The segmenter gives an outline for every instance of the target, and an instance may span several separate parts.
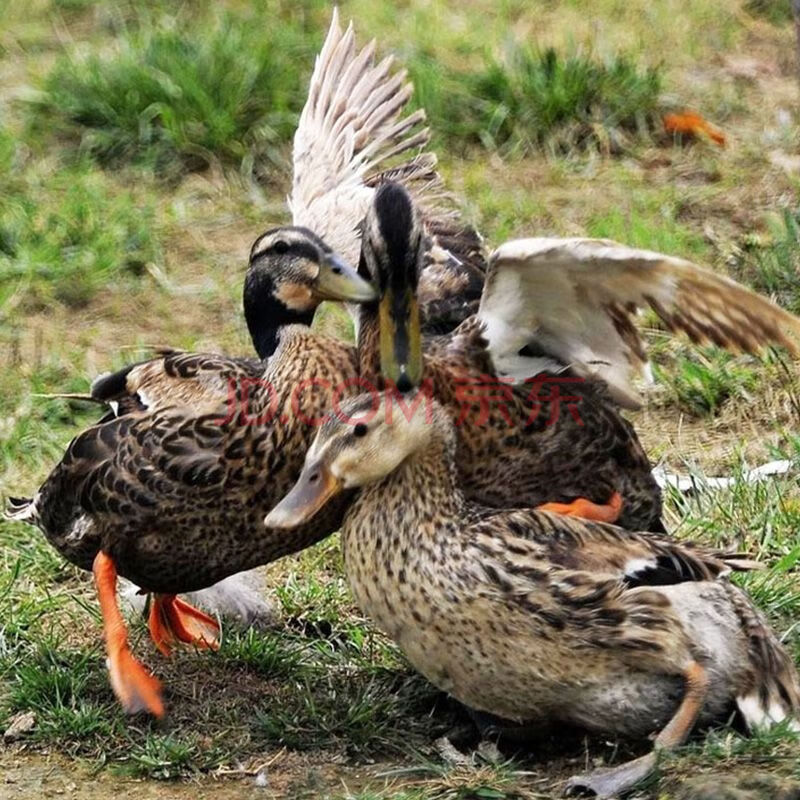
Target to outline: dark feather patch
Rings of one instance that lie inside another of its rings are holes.
[[[91,395],[94,399],[104,402],[108,402],[127,394],[127,378],[130,372],[136,367],[148,362],[144,361],[140,361],[125,367],[115,372],[101,375],[96,378],[93,382],[90,389]]]
[[[689,566],[669,555],[658,555],[653,566],[648,566],[632,574],[626,574],[623,579],[624,583],[630,588],[645,586],[663,586],[697,580],[703,580],[703,576]]]
[[[374,210],[385,246],[387,259],[392,268],[389,277],[389,284],[398,295],[408,287],[416,291],[418,280],[418,259],[421,242],[413,239],[418,236],[413,204],[407,191],[398,183],[386,182],[379,187],[374,198]]]

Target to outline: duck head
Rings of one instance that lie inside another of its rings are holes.
[[[397,183],[387,182],[378,187],[363,224],[361,259],[358,272],[370,277],[377,286],[380,296],[378,307],[381,374],[403,393],[420,383],[422,376],[422,348],[417,287],[425,250],[424,233],[418,211],[406,190]]]
[[[244,283],[243,302],[246,321],[256,350],[262,359],[269,357],[276,349],[280,327],[291,324],[310,325],[316,308],[324,300],[343,300],[355,302],[375,301],[378,296],[374,287],[363,278],[321,239],[308,229],[300,227],[285,226],[269,230],[257,239],[251,249],[249,264]]]
[[[430,439],[432,425],[441,426],[449,424],[446,415],[427,392],[415,388],[404,394],[394,391],[361,395],[343,404],[320,428],[307,453],[301,474],[292,489],[265,518],[265,525],[274,528],[291,528],[307,522],[333,497],[343,491],[360,488],[383,479],[395,470],[405,459],[425,446]]]

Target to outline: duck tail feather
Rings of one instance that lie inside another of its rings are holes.
[[[91,385],[90,391],[92,398],[99,402],[107,403],[127,394],[127,378],[132,369],[140,364],[136,363],[127,366],[117,371],[104,373],[96,377],[93,381]]]
[[[728,584],[730,598],[739,618],[748,643],[748,652],[752,674],[752,679],[747,689],[736,697],[736,704],[749,730],[768,728],[781,723],[785,724],[791,729],[800,732],[800,684],[793,661],[761,613],[753,605],[745,594],[733,584]]]
[[[4,517],[9,520],[22,521],[32,521],[35,517],[35,498],[13,497],[9,496],[7,499]]]

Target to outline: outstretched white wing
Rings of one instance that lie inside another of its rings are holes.
[[[352,23],[343,31],[339,23],[338,12],[334,10],[330,28],[315,64],[308,95],[294,139],[293,157],[294,171],[292,191],[289,202],[294,224],[308,227],[353,264],[358,263],[360,249],[359,228],[379,182],[391,179],[404,185],[420,207],[423,223],[432,243],[420,280],[420,300],[423,317],[429,328],[451,329],[476,308],[481,291],[485,264],[480,240],[474,230],[460,222],[450,196],[443,191],[434,154],[421,152],[429,139],[429,130],[423,126],[425,115],[421,109],[408,114],[407,104],[414,90],[404,70],[394,72],[390,56],[375,64],[375,41],[357,50]]]
[[[490,353],[499,372],[521,380],[543,370],[571,369],[580,376],[604,379],[617,402],[632,409],[640,406],[640,399],[631,380],[647,370],[647,356],[633,317],[640,308],[650,307],[669,329],[685,331],[693,341],[711,343],[737,351],[752,353],[771,343],[785,346],[795,355],[800,337],[800,320],[764,298],[728,278],[716,274],[683,259],[621,245],[612,241],[581,238],[534,238],[508,241],[492,253],[479,315],[485,324]]]
[[[330,29],[315,64],[308,95],[294,139],[293,158],[294,171],[292,191],[289,201],[294,223],[310,228],[336,250],[353,262],[358,261],[359,243],[354,232],[363,218],[374,191],[367,183],[367,178],[392,157],[424,146],[429,140],[429,129],[419,127],[425,117],[423,110],[404,114],[413,89],[403,70],[391,75],[392,57],[387,57],[375,65],[375,41],[357,52],[352,22],[343,33],[339,24],[338,11],[334,9]],[[420,169],[430,170],[435,163],[433,156],[420,160]]]

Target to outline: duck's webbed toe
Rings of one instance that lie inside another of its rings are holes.
[[[597,504],[585,498],[579,498],[569,503],[546,503],[537,507],[537,511],[547,511],[594,521],[610,523],[616,523],[620,516],[623,504],[621,495],[616,490],[605,504]]]
[[[173,595],[159,594],[154,597],[150,611],[149,624],[152,639],[160,651],[168,657],[171,653],[172,645],[179,641],[200,648],[217,650],[219,646],[219,635],[220,627],[215,619]]]

